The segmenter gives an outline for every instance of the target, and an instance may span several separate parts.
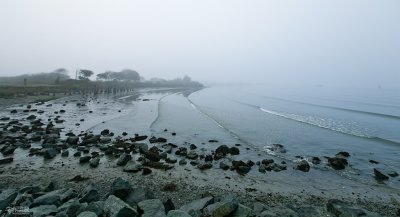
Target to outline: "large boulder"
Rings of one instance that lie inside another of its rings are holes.
[[[232,196],[228,196],[220,201],[220,202],[215,203],[208,206],[204,209],[204,213],[207,215],[209,215],[215,217],[221,217],[228,216],[234,213],[234,211],[238,208],[239,202],[236,197]]]
[[[125,199],[125,202],[131,206],[133,206],[131,207],[137,206],[138,203],[142,201],[151,199],[155,199],[154,193],[149,189],[147,188],[141,187],[137,187],[139,188],[134,188]]]
[[[65,193],[67,189],[59,189],[61,190],[57,190],[49,192],[48,193],[38,197],[34,199],[34,200],[30,207],[33,207],[45,205],[54,205],[58,207],[59,206],[63,203],[62,202],[63,193]]]
[[[67,216],[71,217],[76,216],[77,212],[77,211],[80,207],[81,206],[78,199],[74,198],[75,199],[72,199],[63,204],[58,208],[58,212],[64,212]]]
[[[113,195],[110,195],[104,203],[104,212],[107,217],[122,217],[129,216],[134,217],[138,216],[138,214],[134,208],[133,208],[117,197]]]
[[[131,191],[131,187],[130,184],[127,180],[122,179],[121,177],[117,177],[119,178],[115,179],[112,185],[111,192],[112,195],[114,195],[119,198],[123,199],[127,196],[128,196]]]
[[[214,202],[214,198],[212,197],[206,197],[204,198],[190,202],[191,203],[186,204],[179,208],[179,209],[188,213],[192,216],[201,216],[205,207],[213,203]]]
[[[17,197],[18,193],[16,190],[10,190],[12,189],[8,190],[1,191],[0,196],[0,210],[5,210],[5,208],[9,206],[15,199]]]
[[[132,157],[130,154],[124,153],[119,157],[119,159],[117,161],[117,165],[120,166],[125,166],[128,162],[129,161],[133,158]]]
[[[89,203],[94,201],[98,201],[100,198],[98,191],[94,183],[93,182],[89,182],[85,187],[81,194],[80,199],[79,201],[82,203],[86,202]]]
[[[89,203],[87,207],[85,207],[84,211],[92,212],[96,214],[98,216],[102,216],[104,212],[104,201],[95,201],[90,203]]]
[[[142,213],[141,217],[166,217],[165,210],[163,203],[158,199],[151,199],[149,200],[145,200],[138,203],[138,208]]]

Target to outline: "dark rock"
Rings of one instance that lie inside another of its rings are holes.
[[[145,153],[145,157],[151,161],[156,162],[160,161],[161,157],[160,158],[159,150],[158,148],[154,146],[155,147],[150,148],[146,154]]]
[[[87,177],[81,175],[77,175],[72,178],[67,181],[70,181],[75,182],[79,182],[84,181],[89,179],[91,178]]]
[[[187,155],[187,148],[185,147],[179,147],[177,151],[175,153],[176,155],[185,156]]]
[[[375,164],[379,164],[379,162],[374,160],[369,160],[370,163]]]
[[[194,160],[198,158],[198,154],[194,151],[189,151],[191,152],[187,153],[186,157],[189,159]]]
[[[262,164],[263,165],[264,165],[266,170],[268,171],[272,171],[279,172],[283,170],[286,170],[286,166],[282,165],[278,165],[277,163],[273,163],[271,164],[266,165]]]
[[[163,202],[164,207],[165,209],[165,213],[169,213],[171,210],[175,210],[175,206],[171,199],[166,200],[168,201]]]
[[[101,137],[99,140],[100,143],[102,144],[106,144],[111,142],[113,140],[109,137]]]
[[[138,203],[138,208],[142,214],[141,213],[141,217],[165,217],[165,209],[163,203],[158,199],[151,199],[149,200],[145,200]]]
[[[373,172],[374,171],[375,178],[376,180],[381,182],[384,181],[388,180],[389,178],[389,177],[378,170],[374,168]]]
[[[391,172],[390,172],[387,174],[391,177],[396,177],[400,175],[396,172],[394,171],[393,171]]]
[[[211,155],[206,155],[204,160],[206,161],[204,162],[212,162],[213,160],[213,156]]]
[[[11,110],[10,113],[14,114],[17,113],[17,110],[13,109],[15,110]]]
[[[239,155],[240,154],[240,150],[236,147],[231,147],[229,151],[230,154],[233,155]]]
[[[146,168],[143,168],[142,173],[142,175],[148,175],[152,173],[152,170],[148,168],[144,167]]]
[[[111,132],[107,129],[106,129],[100,132],[102,133],[99,133],[103,136],[106,136]]]
[[[177,161],[177,159],[166,158],[165,161],[166,163],[175,164]]]
[[[69,145],[74,145],[78,144],[79,140],[79,137],[77,136],[70,136],[66,139],[66,143],[71,144]]]
[[[228,154],[230,151],[229,147],[225,145],[222,145],[218,147],[215,151],[216,154],[220,154],[224,156]]]
[[[203,170],[209,169],[212,168],[212,164],[210,163],[204,162],[203,164],[203,162],[197,165],[198,169]]]
[[[340,152],[339,152],[334,156],[339,157],[345,158],[350,157],[350,154],[348,152],[342,151]]]
[[[92,158],[89,162],[90,166],[94,168],[98,167],[98,166],[100,162],[100,157],[96,157]]]
[[[310,166],[306,160],[302,160],[302,161],[297,162],[295,169],[296,167],[296,169],[304,172],[308,172],[310,170]]]
[[[123,136],[127,136],[129,134],[127,132],[123,132],[122,135]]]
[[[5,147],[5,148],[1,150],[1,153],[5,156],[13,154],[15,150],[17,147],[11,146],[11,145],[7,147]]]
[[[186,165],[187,163],[188,162],[184,159],[182,159],[179,161],[179,165]]]
[[[312,157],[311,162],[315,165],[321,164],[319,163],[321,162],[320,158],[316,157]]]
[[[347,160],[343,158],[335,157],[331,158],[328,158],[328,165],[332,167],[332,168],[336,170],[340,170],[345,169],[345,168],[348,164]]]
[[[209,139],[209,143],[218,143],[218,140],[212,140],[214,139],[210,140]]]
[[[242,175],[247,174],[251,169],[251,167],[242,161],[232,161],[232,165],[233,167],[237,172],[238,173]]]
[[[54,148],[48,148],[43,150],[43,154],[44,158],[48,159],[52,159],[53,158],[58,154],[58,151]]]
[[[99,193],[94,182],[90,181],[91,182],[87,183],[85,187],[80,196],[79,202],[82,203],[88,203],[96,201],[99,201],[100,198]]]
[[[135,209],[130,206],[122,200],[117,197],[113,195],[110,195],[104,203],[104,210],[105,216],[120,217],[129,216],[134,217],[138,216],[138,214]]]
[[[128,162],[129,161],[133,158],[132,157],[130,154],[124,153],[119,157],[119,159],[117,161],[117,165],[120,166],[125,166]]]
[[[61,156],[66,157],[70,156],[69,155],[69,151],[67,149],[65,152],[64,150],[61,154]]]
[[[77,152],[75,152],[73,156],[76,157],[80,157],[81,156],[81,152],[79,151]]]
[[[26,118],[28,120],[32,120],[36,119],[36,116],[35,115],[31,115]]]
[[[274,161],[273,159],[265,159],[261,161],[262,164],[267,165],[275,162]]]
[[[149,137],[145,135],[142,136],[136,135],[134,138],[135,141],[142,141],[147,139]]]
[[[193,150],[197,149],[197,146],[195,144],[191,144],[190,147],[191,150]]]
[[[273,144],[272,146],[267,148],[267,149],[276,153],[286,153],[286,150],[283,145],[279,144]]]
[[[111,194],[114,195],[119,198],[123,199],[130,193],[131,189],[130,183],[126,180],[125,180],[120,177],[116,178],[118,179],[115,179],[112,185]]]
[[[91,160],[91,156],[82,156],[81,158],[80,156],[79,162],[82,163],[86,163],[90,161]]]
[[[7,164],[13,162],[13,157],[8,157],[6,158],[0,159],[0,165],[5,164]]]

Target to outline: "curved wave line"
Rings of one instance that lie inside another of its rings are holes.
[[[387,118],[396,119],[400,120],[400,116],[395,115],[387,114],[380,113],[367,111],[352,109],[345,108],[332,106],[323,105],[310,103],[303,102],[275,97],[260,95],[260,96],[264,97],[281,101],[289,102],[293,103],[306,105],[318,107],[331,109],[343,111],[351,112],[355,113],[364,114],[381,117]]]

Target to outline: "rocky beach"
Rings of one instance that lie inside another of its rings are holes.
[[[186,97],[199,90],[187,88],[170,88],[158,89],[145,88],[134,91],[108,94],[71,95],[44,102],[28,102],[11,105],[5,101],[0,112],[0,216],[14,216],[31,213],[35,216],[216,216],[392,216],[400,216],[400,190],[386,186],[386,182],[394,182],[399,179],[396,172],[387,173],[376,167],[373,172],[374,184],[357,182],[340,171],[352,171],[351,160],[354,154],[344,149],[329,156],[296,156],[294,161],[284,157],[287,152],[285,144],[270,144],[263,149],[247,143],[233,133],[223,129],[198,110],[186,110],[196,106]],[[371,159],[371,164],[380,163]]]

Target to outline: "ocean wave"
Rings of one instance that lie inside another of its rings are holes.
[[[366,111],[362,110],[352,109],[340,107],[331,106],[316,104],[303,102],[292,100],[285,99],[276,97],[266,96],[261,96],[264,97],[276,100],[282,101],[299,104],[312,106],[317,107],[326,108],[336,110],[349,112],[363,114],[368,115],[375,116],[392,119],[396,119],[399,120],[400,118],[400,116],[389,114],[374,112]],[[383,105],[386,106],[387,108],[387,105]]]
[[[400,145],[400,142],[393,140],[388,139],[375,136],[373,136],[371,130],[359,126],[355,123],[350,123],[342,122],[328,118],[324,118],[311,116],[306,116],[295,114],[286,113],[278,112],[270,110],[260,107],[257,108],[263,112],[291,120],[310,125],[325,129],[360,138],[372,140],[380,142],[393,144]]]

